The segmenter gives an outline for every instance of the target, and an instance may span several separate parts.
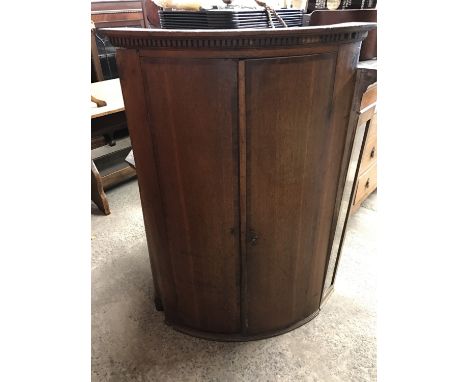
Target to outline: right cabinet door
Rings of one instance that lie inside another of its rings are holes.
[[[339,154],[334,158],[330,146],[331,130],[345,124],[330,124],[336,90],[334,86],[335,78],[336,52],[295,57],[245,60],[246,182],[246,300],[247,332],[252,334],[284,329],[316,312],[319,308],[339,174],[338,170],[330,170],[330,162],[342,160]]]

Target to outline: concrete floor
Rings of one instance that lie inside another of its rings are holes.
[[[151,276],[137,183],[135,180],[107,192],[112,215],[103,216],[92,203],[92,381],[321,381],[376,381],[376,213],[377,197],[374,193],[350,220],[334,293],[318,316],[314,320],[292,332],[271,339],[242,343],[224,343],[202,340],[179,333],[164,324],[162,312],[157,312],[154,307]]]

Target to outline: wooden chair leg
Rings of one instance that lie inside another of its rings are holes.
[[[102,183],[101,177],[93,161],[91,159],[91,199],[105,215],[110,215],[110,210],[106,195],[105,195]]]

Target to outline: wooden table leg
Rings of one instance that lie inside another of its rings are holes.
[[[110,210],[107,198],[104,192],[101,177],[95,165],[93,160],[91,160],[91,199],[105,215],[110,215]]]

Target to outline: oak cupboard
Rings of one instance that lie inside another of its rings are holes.
[[[164,309],[166,322],[177,330],[210,339],[241,340],[264,338],[286,332],[312,319],[319,311],[330,251],[340,207],[354,134],[348,123],[354,89],[356,68],[361,42],[375,24],[354,23],[337,26],[258,30],[177,31],[132,29],[109,29],[104,31],[117,49],[117,60],[137,172],[158,308]]]

